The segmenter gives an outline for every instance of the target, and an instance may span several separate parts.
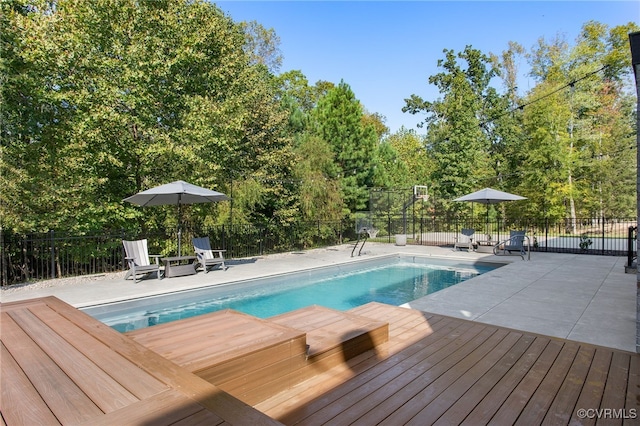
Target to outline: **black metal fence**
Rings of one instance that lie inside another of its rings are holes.
[[[149,254],[174,255],[178,253],[178,232],[158,233],[127,232],[121,231],[79,236],[53,231],[45,233],[17,234],[0,231],[1,255],[0,262],[1,286],[38,280],[115,272],[126,269],[122,240],[148,239]],[[181,232],[180,245],[182,254],[192,254],[191,238],[195,236],[209,236],[213,247],[227,250],[227,256],[231,258],[241,258],[338,244],[345,240],[354,239],[355,229],[340,222],[314,222],[312,223],[299,223],[288,226],[262,225],[223,225],[198,230],[186,229]]]
[[[498,242],[508,238],[511,230],[526,230],[532,246],[532,251],[545,252],[588,254],[615,256],[628,256],[630,246],[634,253],[637,249],[635,234],[630,234],[629,229],[637,226],[637,218],[591,218],[567,219],[558,221],[517,219],[489,221],[458,219],[448,220],[437,218],[424,218],[417,217],[406,226],[406,238],[409,243],[440,246],[453,244],[456,237],[464,227],[476,230],[475,240]],[[405,227],[397,217],[391,226],[385,227],[397,233],[403,232]],[[377,236],[389,242],[393,241],[394,236],[385,230]]]
[[[413,216],[409,218],[389,215],[371,219],[371,226],[377,234],[373,241],[395,243],[400,238],[410,244],[451,246],[462,228],[476,229],[476,238],[497,242],[510,236],[508,231],[526,229],[533,246],[531,251],[573,253],[620,256],[629,256],[629,250],[636,254],[636,233],[630,233],[629,228],[638,226],[636,219],[589,218],[563,221],[501,220],[489,222],[460,219],[448,219]],[[0,270],[2,286],[38,280],[121,271],[126,269],[122,240],[147,238],[150,254],[173,255],[178,254],[178,238],[176,232],[159,233],[107,232],[81,236],[52,231],[47,233],[17,234],[0,231]],[[356,228],[354,222],[308,222],[289,225],[224,225],[200,229],[185,229],[181,234],[181,254],[191,254],[191,237],[208,235],[214,248],[226,249],[228,258],[243,258],[273,253],[293,251],[338,244],[355,240]]]

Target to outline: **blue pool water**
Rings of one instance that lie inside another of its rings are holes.
[[[315,271],[231,285],[213,287],[203,290],[175,293],[168,296],[162,296],[85,309],[90,314],[119,331],[123,332],[177,320],[224,309],[232,309],[258,317],[265,318],[307,306],[319,305],[340,310],[346,310],[372,301],[395,305],[400,305],[456,284],[493,269],[496,265],[474,264],[446,261],[409,261],[400,258],[381,265],[369,264],[355,268]]]

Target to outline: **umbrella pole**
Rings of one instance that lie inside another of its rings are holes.
[[[178,255],[180,258],[181,254],[181,208],[180,203],[181,199],[181,195],[179,195],[178,204]]]
[[[486,217],[487,227],[487,236],[489,241],[491,241],[490,225],[489,220],[489,205],[491,204],[486,204],[486,213],[487,219]]]

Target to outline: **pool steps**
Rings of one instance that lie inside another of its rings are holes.
[[[225,310],[129,332],[125,335],[146,347],[251,405],[258,403],[303,381],[370,350],[381,350],[389,338],[389,326],[387,322],[353,313],[349,311],[344,312],[319,306],[311,306],[266,319],[261,319],[232,310]]]

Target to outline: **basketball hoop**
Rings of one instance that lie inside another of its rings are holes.
[[[413,187],[414,195],[414,199],[416,200],[420,199],[424,202],[427,202],[429,197],[428,193],[428,189],[427,186],[423,185],[416,185]]]

